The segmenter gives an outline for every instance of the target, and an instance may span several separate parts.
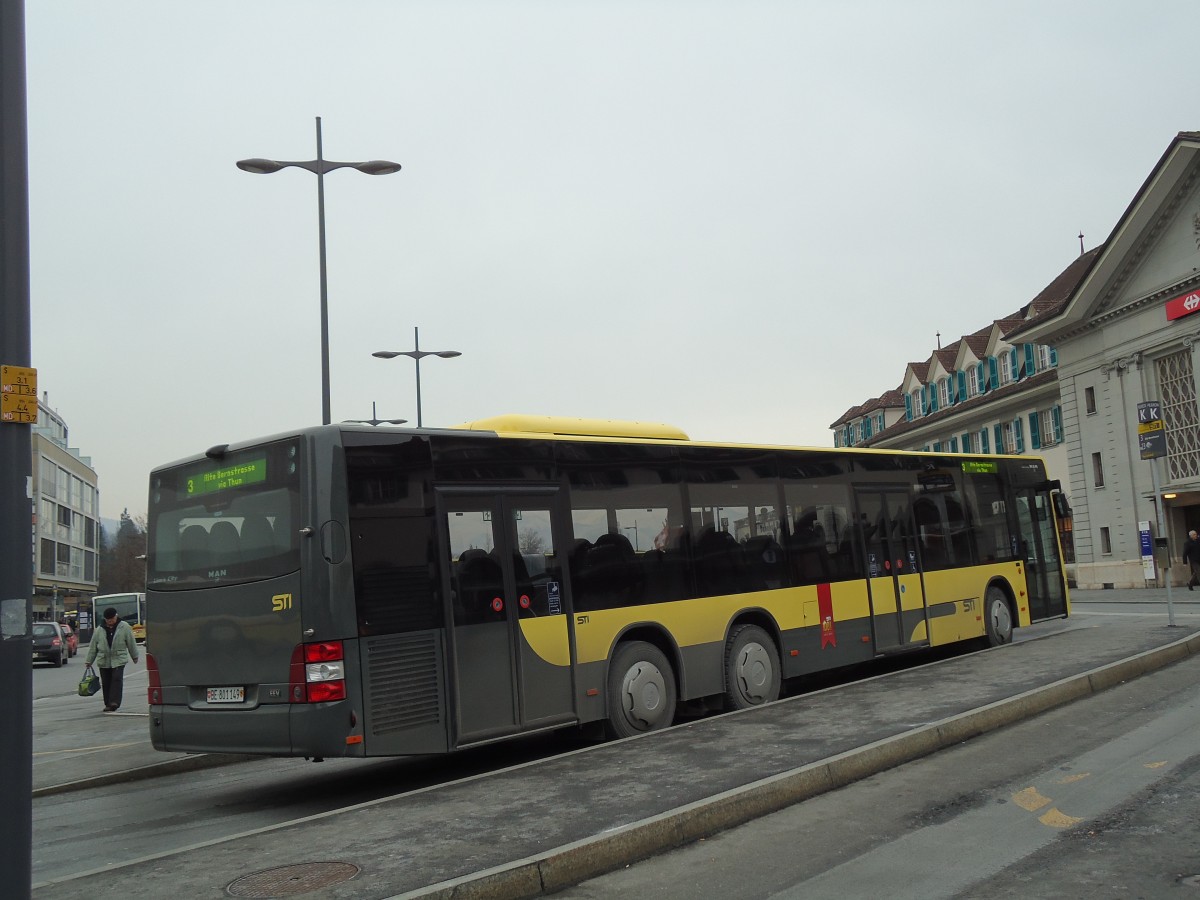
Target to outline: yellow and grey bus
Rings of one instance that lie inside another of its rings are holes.
[[[154,643],[148,657],[151,742],[160,750],[315,757],[367,757],[443,752],[540,730],[602,725],[616,737],[667,727],[682,706],[748,707],[775,700],[784,679],[957,642],[997,645],[1011,641],[1014,627],[1069,614],[1069,601],[1056,524],[1067,504],[1039,458],[698,443],[672,427],[644,423],[504,416],[443,430],[330,425],[241,444],[223,444],[151,472],[147,598]]]

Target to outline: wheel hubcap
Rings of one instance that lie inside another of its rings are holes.
[[[742,650],[737,660],[736,671],[737,682],[742,695],[751,702],[758,703],[765,701],[768,686],[772,678],[771,661],[766,649],[758,643],[749,643]]]
[[[1003,639],[1007,639],[1012,627],[1011,615],[1006,603],[998,599],[994,599],[991,606],[991,617],[996,634]]]
[[[638,728],[649,729],[659,724],[664,714],[665,697],[667,692],[664,677],[657,667],[644,661],[636,664],[627,672],[623,680],[622,689],[623,705],[627,719]]]

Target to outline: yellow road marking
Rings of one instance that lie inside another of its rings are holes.
[[[1033,812],[1053,802],[1039,793],[1035,787],[1029,787],[1020,791],[1013,795],[1013,801],[1022,808],[1030,812]]]
[[[1056,808],[1052,808],[1038,818],[1040,822],[1045,825],[1056,828],[1066,828],[1081,822],[1083,818],[1078,818],[1066,815]]]
[[[1058,780],[1056,783],[1061,784],[1069,784],[1077,782],[1091,776],[1090,773],[1079,773],[1081,774],[1070,775]]]
[[[1145,768],[1152,769],[1157,769],[1163,767],[1168,763],[1165,761],[1156,762],[1145,764]]]

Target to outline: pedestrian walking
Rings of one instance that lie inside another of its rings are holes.
[[[132,626],[120,619],[115,608],[109,607],[104,610],[102,626],[96,630],[90,643],[86,661],[89,666],[95,661],[100,673],[104,703],[104,712],[114,712],[121,706],[123,695],[123,677],[125,665],[131,660],[136,663],[139,657]]]
[[[1195,586],[1200,585],[1200,541],[1197,530],[1193,529],[1188,531],[1188,538],[1184,543],[1182,556],[1183,560],[1190,568],[1190,577],[1187,585],[1190,592]]]

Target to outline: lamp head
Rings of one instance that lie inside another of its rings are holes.
[[[367,174],[374,175],[381,175],[392,174],[401,170],[401,165],[395,162],[386,160],[372,160],[359,163],[353,167],[358,170]]]
[[[280,171],[285,166],[274,160],[259,158],[252,158],[237,161],[235,166],[244,171],[256,174],[269,174]]]

